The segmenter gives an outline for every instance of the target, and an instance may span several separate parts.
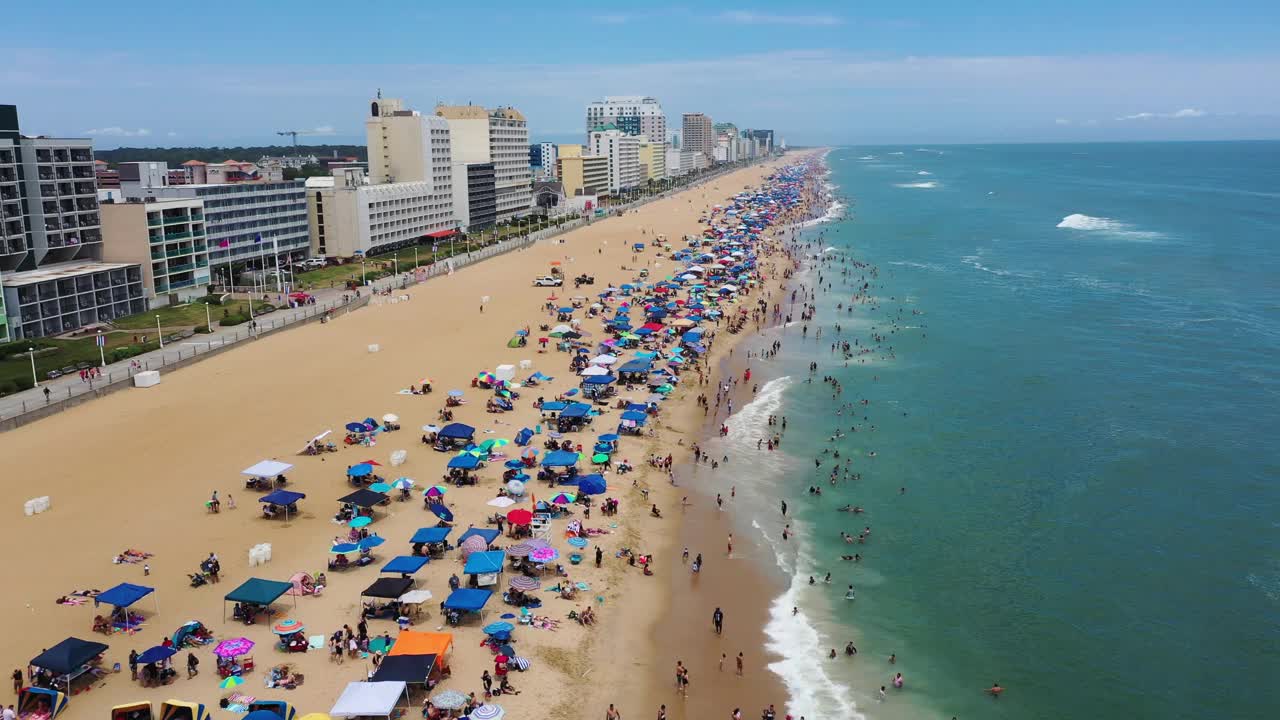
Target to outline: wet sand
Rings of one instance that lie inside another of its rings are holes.
[[[365,678],[368,660],[332,664],[324,651],[287,655],[272,649],[268,627],[223,623],[222,596],[250,576],[287,580],[294,572],[323,570],[330,540],[344,529],[330,520],[348,486],[345,466],[371,458],[386,464],[392,450],[407,449],[408,463],[384,474],[416,478],[419,488],[437,483],[448,457],[419,443],[419,426],[434,421],[448,388],[465,388],[477,371],[525,359],[557,380],[548,387],[529,389],[514,413],[486,415],[480,390],[454,416],[480,429],[477,439],[511,436],[538,416],[526,400],[576,386],[563,354],[505,347],[516,328],[552,321],[541,308],[549,290],[529,285],[559,260],[568,276],[594,273],[598,287],[628,281],[646,261],[659,276],[671,265],[648,254],[632,260],[630,243],[697,232],[700,212],[767,175],[769,166],[756,166],[563,236],[404,291],[408,298],[268,338],[167,376],[157,388],[123,392],[0,436],[6,467],[0,500],[12,510],[0,538],[11,551],[10,573],[0,609],[6,619],[2,669],[26,668],[27,660],[68,635],[107,642],[106,667],[159,642],[188,620],[201,620],[219,637],[253,638],[257,668],[237,691],[262,698],[290,700],[301,712],[327,711],[346,682]],[[590,582],[593,591],[576,603],[547,598],[539,614],[561,620],[558,631],[519,629],[519,648],[535,665],[512,678],[523,694],[499,700],[515,716],[583,717],[615,701],[625,714],[657,710],[648,693],[649,667],[666,672],[675,661],[651,654],[649,631],[677,635],[686,629],[652,627],[666,605],[662,571],[649,579],[612,557],[617,547],[653,550],[664,567],[678,562],[679,492],[643,463],[646,455],[696,434],[691,400],[666,402],[659,438],[624,438],[619,456],[630,459],[667,519],[648,518],[648,505],[626,476],[610,475],[610,495],[623,501],[617,529],[601,541],[607,560],[600,571],[586,563],[569,571],[575,581]],[[324,596],[282,600],[282,614],[306,623],[309,635],[326,635],[358,620],[359,592],[377,577],[376,566],[407,550],[412,530],[434,524],[417,492],[410,503],[395,503],[370,529],[387,538],[374,568],[331,573]],[[108,676],[71,700],[65,719],[99,717],[111,705],[132,700],[192,699],[215,705],[215,718],[237,717],[216,709],[219,697],[212,653],[199,649],[202,675],[161,688],[142,689],[125,674]],[[91,634],[92,617],[106,609],[55,605],[54,599],[80,588],[107,588],[124,581],[156,586],[158,592],[137,605],[147,624],[133,636]],[[296,463],[289,488],[307,493],[299,516],[287,525],[261,518],[255,493],[244,491],[240,470],[266,457]],[[377,446],[315,457],[294,455],[311,436],[359,418],[397,413],[405,430],[381,436]],[[478,647],[480,628],[471,620],[455,631],[454,676],[441,687],[475,692],[492,656]],[[501,468],[496,463],[481,473],[481,486],[450,490],[447,499],[462,526],[482,523]],[[452,554],[419,573],[419,584],[436,594],[419,629],[435,629],[448,575],[460,569]],[[224,565],[222,584],[190,589],[186,576],[213,550]],[[306,682],[294,691],[264,689],[267,667],[283,662],[306,675]],[[601,626],[589,630],[563,618],[597,594]],[[150,577],[137,565],[112,565],[111,558],[128,547],[152,552]],[[262,542],[273,543],[273,560],[263,567],[248,568],[247,550]],[[52,498],[51,512],[23,518],[22,502],[44,494]],[[433,378],[437,392],[426,397],[396,394],[424,376]],[[208,514],[203,503],[216,488],[224,500],[223,513]],[[395,634],[394,622],[374,620],[369,632]],[[508,609],[494,599],[489,619]],[[595,424],[598,432],[612,423],[608,415]],[[562,297],[578,294],[570,287],[555,292]],[[588,526],[609,526],[594,515]],[[752,686],[766,674],[757,666]],[[226,508],[231,494],[239,508]]]

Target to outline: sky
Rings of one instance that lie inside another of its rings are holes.
[[[0,26],[0,103],[18,104],[23,133],[94,138],[99,147],[269,144],[287,142],[277,131],[306,131],[300,142],[363,144],[367,103],[379,90],[427,113],[439,102],[518,107],[528,117],[532,140],[582,141],[585,103],[605,95],[648,95],[659,98],[673,128],[683,112],[702,112],[745,128],[769,128],[791,145],[1241,139],[1280,138],[1280,1],[1019,0],[879,2],[695,3],[510,2],[456,3],[398,0],[356,3],[294,0],[146,3],[63,0],[6,6]]]

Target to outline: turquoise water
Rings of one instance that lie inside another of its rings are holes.
[[[852,292],[836,271],[805,342],[796,324],[785,330],[783,358],[761,364],[764,377],[790,377],[773,387],[790,422],[783,451],[759,466],[774,473],[760,493],[788,495],[800,542],[778,543],[781,520],[776,508],[760,530],[799,560],[779,561],[788,572],[819,575],[816,588],[799,581],[779,606],[799,603],[823,647],[856,639],[860,656],[819,663],[841,694],[869,717],[945,717],[1238,718],[1273,716],[1280,702],[1280,426],[1280,143],[1131,144],[842,148],[830,154],[831,181],[854,202],[844,218],[807,231],[813,242],[879,268],[871,286],[880,303],[837,312]],[[847,341],[884,331],[894,357],[846,367],[829,349],[839,321]],[[813,636],[782,626],[775,649],[792,653],[791,674],[814,677]],[[845,402],[871,402],[837,419],[829,385],[804,383],[811,360],[843,382]],[[828,485],[829,460],[815,470],[812,458],[837,447],[863,479]],[[834,697],[807,706],[830,718],[854,712]],[[878,703],[875,690],[902,671],[907,686]],[[868,544],[845,546],[838,534],[873,527]],[[998,702],[983,693],[995,680],[1008,689]],[[866,507],[864,516],[835,512],[847,502]],[[844,551],[864,554],[861,564],[838,561]],[[841,599],[848,582],[858,587],[856,602]],[[811,483],[824,486],[821,498],[804,492]],[[829,443],[836,425],[848,434]]]

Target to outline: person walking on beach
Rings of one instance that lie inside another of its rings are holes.
[[[736,673],[739,677],[744,675],[744,657],[742,652],[738,652],[736,659]]]
[[[614,704],[610,703],[608,709],[606,713],[606,720],[621,720],[621,715],[619,711],[615,708]]]
[[[665,704],[661,704],[657,716],[657,720],[667,720],[667,713]]]
[[[189,652],[187,660],[187,670],[189,679],[194,678],[198,673],[198,668],[199,660],[193,652]]]
[[[733,546],[733,534],[729,532],[727,543],[727,554],[730,555],[732,554]]]
[[[724,615],[720,607],[716,607],[713,613],[713,624],[714,630],[717,635],[721,635]]]
[[[23,675],[21,669],[14,669],[12,676],[15,695],[19,694],[24,684]]]

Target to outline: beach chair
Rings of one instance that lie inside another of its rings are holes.
[[[242,674],[252,671],[255,667],[255,663],[252,656],[243,657],[240,662]]]

